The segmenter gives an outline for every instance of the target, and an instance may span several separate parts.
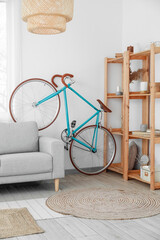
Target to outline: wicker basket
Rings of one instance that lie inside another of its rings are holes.
[[[23,0],[22,3],[22,18],[27,24],[28,31],[38,34],[55,34],[63,32],[66,30],[66,23],[73,19],[73,10],[74,0]]]

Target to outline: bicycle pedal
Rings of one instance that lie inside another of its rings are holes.
[[[67,143],[64,147],[64,149],[68,151],[69,150],[68,145]]]
[[[71,128],[74,128],[76,125],[76,120],[73,120],[71,123]]]

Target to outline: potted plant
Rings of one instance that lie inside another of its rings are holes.
[[[142,81],[143,76],[146,71],[145,69],[138,69],[137,71],[133,71],[133,73],[130,67],[130,72],[129,76],[130,82],[130,92],[147,92],[148,90],[148,82]]]

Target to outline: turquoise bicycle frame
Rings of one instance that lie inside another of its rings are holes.
[[[65,107],[66,119],[67,127],[68,135],[67,133],[68,138],[71,134],[71,131],[69,121],[69,116],[67,98],[66,89],[68,88],[69,89],[85,102],[96,111],[92,116],[85,121],[73,131],[72,130],[72,134],[71,139],[75,140],[75,141],[89,149],[94,152],[98,151],[97,150],[97,141],[98,133],[99,117],[101,110],[98,109],[94,106],[87,100],[85,98],[72,88],[71,89],[71,84],[68,84],[68,87],[66,87],[66,86],[59,90],[57,92],[50,95],[41,100],[36,103],[36,107],[37,106],[56,96],[62,92],[64,93],[64,99]],[[75,137],[74,136],[79,129],[80,129],[90,121],[94,118],[95,116],[96,118],[96,127],[94,131],[92,141],[92,146],[88,145]],[[95,147],[92,147],[93,146]]]

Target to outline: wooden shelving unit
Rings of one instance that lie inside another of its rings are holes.
[[[160,137],[155,136],[155,98],[160,98],[160,92],[155,92],[155,54],[160,54],[160,47],[156,47],[152,43],[150,50],[148,50],[136,53],[130,53],[129,51],[125,51],[122,55],[122,57],[114,58],[105,58],[105,78],[104,85],[105,103],[107,106],[108,99],[120,99],[122,108],[121,119],[122,119],[121,128],[115,128],[111,129],[113,134],[121,136],[121,163],[114,163],[108,168],[111,170],[118,173],[123,174],[124,180],[133,179],[150,184],[150,190],[160,189],[160,182],[155,182],[155,144],[160,144]],[[142,139],[142,154],[149,155],[150,153],[151,177],[151,181],[147,182],[140,178],[140,170],[133,170],[129,171],[128,168],[129,144],[129,139]],[[132,134],[129,130],[129,104],[131,99],[142,99],[142,123],[150,126],[151,132],[150,136],[136,136]],[[142,60],[143,67],[146,71],[143,77],[143,81],[150,83],[150,88],[148,93],[133,93],[129,92],[129,69],[131,60]],[[108,93],[108,63],[120,63],[122,66],[122,83],[123,95],[118,96],[114,93]],[[105,114],[104,121],[104,126],[107,127],[107,114]]]

